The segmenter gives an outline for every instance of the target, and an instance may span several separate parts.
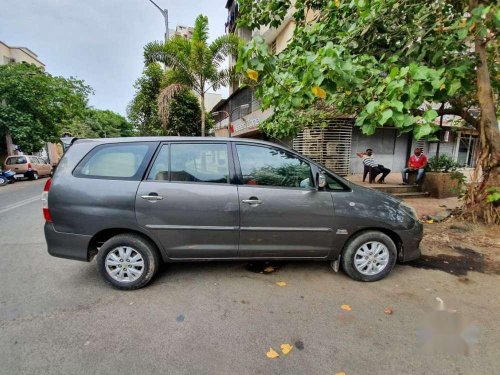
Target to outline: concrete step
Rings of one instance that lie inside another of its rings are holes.
[[[420,192],[421,190],[421,186],[413,185],[395,185],[372,184],[370,187],[377,190],[391,194],[407,193],[411,193]]]
[[[429,196],[431,194],[428,192],[405,192],[403,193],[391,193],[393,194],[390,194],[403,199],[406,198],[424,198]]]

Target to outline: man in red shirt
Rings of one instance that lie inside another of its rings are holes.
[[[416,171],[417,175],[415,183],[420,184],[425,174],[425,168],[428,164],[428,160],[426,156],[422,152],[422,148],[415,148],[414,154],[410,156],[408,163],[407,168],[404,168],[402,172],[403,184],[406,185],[408,184],[408,173]]]

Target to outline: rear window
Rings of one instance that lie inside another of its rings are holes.
[[[27,163],[27,161],[26,157],[22,156],[17,156],[19,157],[9,157],[6,162],[6,165],[23,164]]]
[[[88,155],[82,161],[75,170],[75,175],[79,177],[121,179],[140,179],[140,175],[143,170],[151,153],[152,145],[147,143],[129,143],[127,144],[115,144],[98,146]]]

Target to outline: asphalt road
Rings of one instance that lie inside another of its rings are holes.
[[[248,271],[243,263],[199,263],[167,265],[147,288],[131,292],[116,291],[99,279],[94,262],[86,263],[54,258],[48,255],[43,236],[43,220],[39,198],[45,180],[34,182],[25,181],[0,189],[0,374],[337,374],[491,374],[498,373],[500,359],[498,355],[500,302],[498,296],[500,277],[473,272],[461,279],[447,273],[399,265],[387,279],[374,283],[354,282],[341,273],[335,274],[326,263],[305,262],[280,264],[279,270],[271,274],[261,274]],[[441,354],[438,348],[448,345],[443,341],[436,348],[429,345],[436,341],[428,322],[438,305],[436,296],[443,300],[447,309],[458,310],[440,316],[437,327],[447,327],[447,332],[458,332],[454,343],[464,343],[456,351],[468,350],[469,354]],[[295,346],[287,356],[281,353],[280,346],[286,342]],[[280,353],[280,358],[268,359],[266,354],[270,347]],[[351,306],[351,311],[341,310],[343,304]],[[392,315],[384,314],[386,308],[392,308]],[[459,316],[464,322],[452,326]],[[287,282],[283,288],[277,285],[278,281]]]

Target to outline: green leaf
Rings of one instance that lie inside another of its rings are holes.
[[[383,111],[380,118],[379,118],[378,122],[380,125],[384,125],[392,116],[393,112],[391,109],[387,109]]]
[[[455,80],[451,82],[448,89],[448,93],[450,96],[454,95],[457,91],[457,90],[461,88],[461,84],[460,80]]]
[[[432,133],[433,131],[433,129],[431,125],[427,123],[422,124],[418,125],[417,125],[414,130],[414,138],[418,140]]]
[[[413,74],[413,79],[418,80],[426,80],[429,75],[429,70],[427,67],[423,66],[419,66],[416,70],[414,76]]]
[[[433,121],[437,116],[438,118],[438,112],[433,109],[426,111],[423,116],[424,119],[429,122]]]
[[[366,112],[369,114],[373,114],[376,110],[378,107],[380,103],[377,101],[370,101],[366,106]]]
[[[393,107],[399,111],[400,112],[402,112],[403,108],[403,103],[401,101],[395,100],[391,100],[389,103],[391,107]]]

